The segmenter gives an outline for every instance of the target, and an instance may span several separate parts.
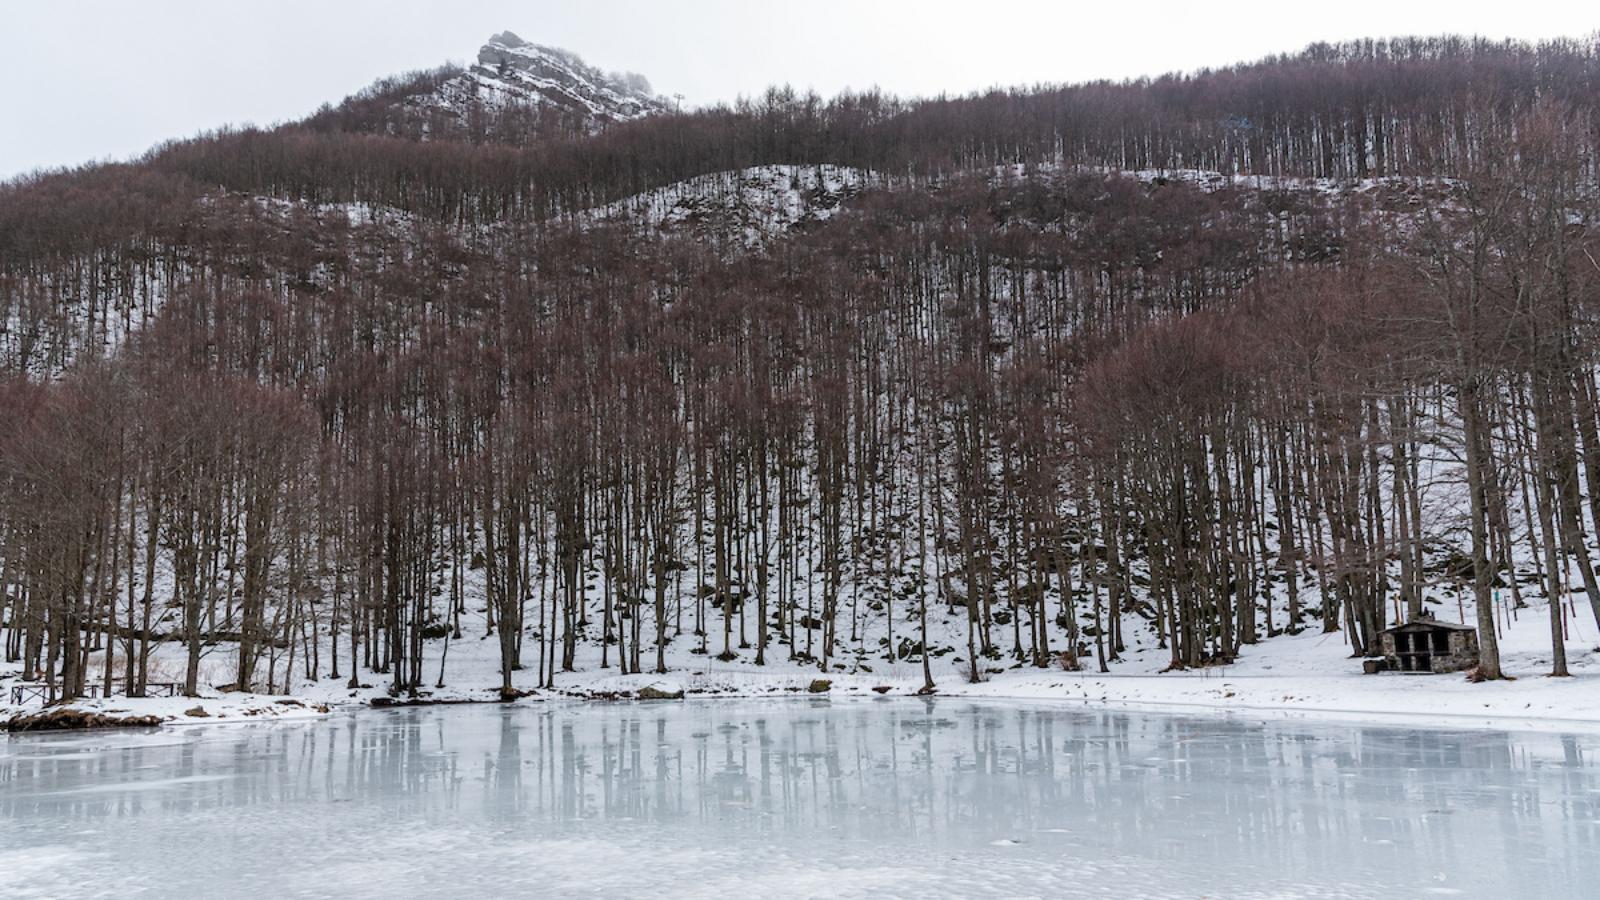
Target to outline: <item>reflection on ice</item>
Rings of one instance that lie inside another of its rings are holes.
[[[317,723],[153,734],[12,739],[0,754],[0,896],[52,896],[62,886],[54,874],[70,866],[81,895],[124,895],[140,887],[163,896],[215,896],[241,893],[459,895],[554,894],[585,891],[792,896],[939,895],[1396,897],[1460,892],[1468,896],[1579,896],[1600,880],[1600,738],[1584,736],[1309,725],[1059,709],[1046,706],[885,700],[434,708],[365,714]]]

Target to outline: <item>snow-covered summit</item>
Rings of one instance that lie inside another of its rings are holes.
[[[607,73],[589,65],[571,51],[531,43],[506,30],[493,36],[479,50],[476,63],[429,94],[412,99],[411,104],[429,111],[444,112],[465,120],[478,113],[498,114],[510,111],[571,116],[587,130],[667,111],[671,103],[655,95],[645,77],[634,73]]]

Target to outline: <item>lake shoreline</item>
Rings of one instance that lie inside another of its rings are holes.
[[[287,695],[209,694],[198,698],[109,698],[41,708],[14,710],[2,723],[9,732],[163,727],[240,722],[310,721],[344,711],[462,705],[506,705],[559,703],[664,703],[703,700],[834,698],[856,699],[932,697],[978,701],[1032,702],[1075,708],[1161,712],[1175,715],[1524,731],[1600,731],[1600,700],[1596,675],[1556,680],[1537,676],[1490,684],[1470,684],[1463,677],[1261,675],[1216,670],[1150,675],[1084,673],[1030,669],[1007,671],[975,684],[950,678],[936,684],[932,694],[922,693],[922,680],[839,673],[823,678],[820,672],[741,672],[619,675],[603,672],[564,673],[571,683],[551,689],[519,690],[514,698],[501,698],[497,689],[444,689],[395,698],[371,686],[352,691],[345,687]]]

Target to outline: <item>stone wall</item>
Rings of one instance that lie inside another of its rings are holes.
[[[1479,652],[1477,636],[1474,630],[1414,623],[1384,631],[1380,638],[1380,648],[1388,671],[1445,673],[1469,670],[1479,664]]]

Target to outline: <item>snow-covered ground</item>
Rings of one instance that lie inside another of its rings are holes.
[[[1256,717],[1306,717],[1562,730],[1600,728],[1600,639],[1587,609],[1580,605],[1567,617],[1570,678],[1550,679],[1548,606],[1537,599],[1501,629],[1502,662],[1513,680],[1475,685],[1463,675],[1364,675],[1340,633],[1324,633],[1314,624],[1298,635],[1280,635],[1245,648],[1236,664],[1168,673],[1168,652],[1155,646],[1154,636],[1128,622],[1129,651],[1103,675],[1092,656],[1082,659],[1083,671],[1037,668],[1006,657],[988,662],[983,682],[969,684],[965,665],[952,654],[933,660],[932,668],[939,696],[1052,700],[1093,707],[1205,710]],[[668,673],[618,674],[614,649],[603,669],[597,644],[582,644],[576,672],[557,672],[554,689],[539,690],[536,645],[530,638],[514,685],[530,694],[521,703],[579,699],[629,699],[647,687],[668,695],[741,697],[805,695],[814,691],[837,696],[910,695],[922,687],[921,665],[917,660],[887,662],[881,653],[856,652],[852,643],[833,672],[789,661],[783,644],[770,647],[768,666],[755,666],[753,650],[742,650],[733,662],[716,659],[720,628],[712,627],[711,655],[692,652],[697,642],[687,632],[669,645]],[[73,707],[113,717],[155,716],[173,724],[315,717],[342,708],[411,700],[388,696],[388,675],[361,670],[357,688],[349,688],[347,671],[340,679],[300,680],[284,695],[220,693],[208,687],[201,698],[99,699],[78,702]],[[423,667],[426,685],[417,702],[496,702],[499,698],[498,641],[481,638],[481,623],[464,622],[467,638],[427,642]],[[19,683],[15,664],[0,669],[0,719],[39,712],[38,701],[12,706],[9,688]],[[232,645],[218,644],[207,658],[205,682],[224,683],[230,677]],[[959,645],[964,618],[930,615],[930,631],[943,643]],[[181,648],[167,644],[156,651],[158,668],[181,672]],[[1435,613],[1447,622],[1473,610],[1467,606]],[[910,621],[896,624],[897,634],[912,634]],[[445,654],[443,687],[437,687],[441,654]],[[862,647],[878,643],[863,631]],[[645,647],[647,669],[654,648]],[[187,714],[198,706],[206,717]]]
[[[1502,664],[1514,680],[1475,684],[1462,675],[1364,674],[1339,634],[1324,634],[1317,627],[1293,636],[1283,635],[1244,650],[1236,664],[1193,671],[1160,673],[1166,658],[1153,650],[1103,676],[1091,670],[1076,674],[1013,670],[986,683],[959,689],[966,696],[1056,697],[1112,707],[1157,707],[1188,710],[1205,709],[1259,716],[1300,716],[1354,720],[1547,729],[1600,728],[1600,648],[1587,609],[1567,618],[1573,634],[1567,648],[1572,678],[1550,679],[1549,612],[1540,606],[1519,611],[1517,620],[1502,636]]]
[[[18,686],[32,687],[36,684],[20,680],[20,667],[14,663],[0,663],[0,726],[13,718],[67,718],[91,725],[129,724],[142,725],[156,722],[171,725],[273,720],[300,720],[327,716],[331,710],[327,705],[300,697],[237,692],[220,692],[206,683],[198,697],[160,696],[129,698],[122,696],[99,697],[45,707],[38,697],[29,696],[22,704],[13,703],[12,690]]]
[[[1521,611],[1501,636],[1502,664],[1514,680],[1477,684],[1460,674],[1426,676],[1397,674],[1365,675],[1340,633],[1326,634],[1314,626],[1297,635],[1281,635],[1244,650],[1236,664],[1189,671],[1165,671],[1169,658],[1142,633],[1123,661],[1109,664],[1110,673],[1098,673],[1092,657],[1083,659],[1084,671],[1074,672],[1013,664],[973,685],[957,665],[942,662],[933,668],[940,696],[1055,700],[1098,707],[1142,707],[1280,717],[1308,717],[1525,728],[1600,728],[1600,638],[1586,608],[1567,618],[1571,636],[1567,648],[1572,678],[1548,678],[1550,663],[1548,607],[1538,602]],[[597,692],[635,690],[645,685],[725,696],[807,691],[813,679],[823,677],[815,668],[758,673],[750,667],[708,660],[698,669],[682,675],[609,677],[591,671],[567,676],[575,690]],[[919,665],[899,663],[878,674],[832,674],[830,692],[865,695],[886,686],[890,695],[913,693],[922,686]]]
[[[17,713],[21,718],[15,727],[26,731],[29,726],[51,731],[51,719],[72,719],[75,724],[52,727],[59,728],[197,724],[230,722],[303,720],[323,717],[330,713],[329,707],[293,697],[275,697],[257,694],[220,694],[213,690],[205,690],[197,699],[180,696],[130,699],[118,696],[82,700],[39,710],[37,703],[24,704]],[[39,723],[24,727],[23,721]]]

